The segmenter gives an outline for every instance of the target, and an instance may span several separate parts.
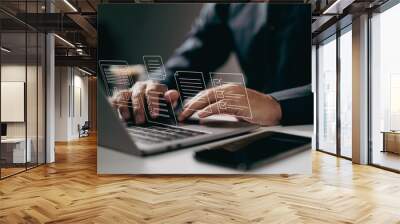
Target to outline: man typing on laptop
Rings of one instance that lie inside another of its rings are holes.
[[[174,74],[178,71],[198,71],[208,74],[224,64],[232,52],[236,54],[241,67],[247,79],[246,85],[226,84],[203,90],[184,104],[177,120],[182,121],[188,118],[196,112],[201,119],[216,114],[225,114],[232,115],[247,122],[263,126],[307,124],[312,123],[313,115],[313,97],[311,91],[311,84],[310,46],[303,44],[312,38],[303,33],[308,30],[309,21],[296,20],[300,13],[310,13],[304,10],[298,10],[294,7],[270,10],[265,10],[265,5],[253,4],[206,4],[184,43],[176,50],[174,54],[166,63],[166,79],[161,81],[152,80],[136,82],[129,90],[122,91],[113,97],[112,101],[124,120],[133,120],[138,125],[146,122],[146,109],[140,106],[142,101],[149,109],[149,113],[152,118],[159,116],[160,109],[157,105],[161,97],[174,106],[178,104],[181,93],[174,78]],[[234,103],[237,107],[225,107],[226,100],[217,96],[217,91],[237,95],[246,91],[247,99],[239,98]],[[251,116],[246,116],[242,106],[249,106],[251,110]],[[133,109],[129,109],[127,99],[131,101]],[[154,97],[154,92],[160,93]]]

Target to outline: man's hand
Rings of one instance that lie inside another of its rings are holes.
[[[187,103],[179,117],[179,120],[182,121],[192,115],[195,111],[199,111],[198,115],[201,119],[219,113],[231,115],[238,117],[240,119],[256,124],[264,126],[271,126],[279,124],[282,114],[280,105],[273,97],[256,91],[251,89],[246,89],[240,85],[234,85],[228,84],[206,90],[201,92]],[[247,110],[241,110],[240,107],[230,107],[225,105],[234,105],[248,107],[247,99],[240,98],[236,99],[224,99],[216,98],[215,92],[221,91],[225,94],[241,94],[245,92],[247,90],[248,98],[252,115],[251,119],[245,117],[250,117]],[[211,104],[208,104],[209,100]]]
[[[150,112],[150,116],[153,118],[157,117],[159,113],[159,101],[160,97],[164,97],[171,105],[175,106],[179,98],[179,93],[175,90],[171,90],[167,91],[167,87],[164,85],[154,81],[144,81],[142,82],[137,82],[131,89],[122,91],[113,96],[112,101],[113,106],[118,110],[123,120],[127,121],[135,119],[134,120],[136,124],[141,124],[146,122],[146,118],[144,106],[147,106]],[[133,108],[128,108],[131,106]]]

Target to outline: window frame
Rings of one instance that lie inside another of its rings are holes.
[[[368,165],[379,168],[385,170],[397,173],[400,173],[400,169],[396,169],[382,165],[373,162],[373,155],[374,151],[373,142],[373,132],[372,127],[373,120],[372,122],[373,117],[372,108],[372,96],[373,92],[372,83],[373,70],[372,63],[373,46],[372,24],[372,20],[376,14],[380,14],[400,4],[400,0],[388,0],[383,4],[373,9],[368,11],[368,51],[368,113],[368,151],[367,153],[368,157],[367,159]]]
[[[319,95],[317,91],[316,98],[316,135],[316,150],[324,153],[342,158],[348,160],[352,161],[352,158],[342,155],[341,150],[341,135],[340,102],[341,104],[340,93],[341,70],[340,61],[340,48],[341,36],[348,32],[352,32],[352,22],[346,22],[350,17],[345,17],[340,20],[337,23],[344,23],[343,27],[337,27],[336,32],[335,32],[323,39],[319,40],[316,44],[316,89],[318,92],[320,83],[319,60],[319,48],[321,44],[325,44],[331,41],[336,41],[336,152],[334,153],[319,148],[319,121],[320,123],[319,112],[320,108],[319,101]],[[333,26],[338,26],[335,23]]]
[[[24,169],[5,176],[2,172],[2,168],[0,165],[0,180],[2,180],[27,171],[34,168],[38,167],[47,163],[47,109],[47,73],[48,75],[47,66],[47,46],[48,42],[47,37],[48,33],[40,30],[19,19],[12,14],[1,8],[1,12],[7,15],[12,19],[21,24],[21,29],[19,32],[24,35],[25,49],[24,48],[25,56],[25,83],[24,122],[25,122],[24,126],[25,134],[24,132],[25,146],[25,162]],[[36,68],[34,74],[36,77],[36,91],[34,92],[36,99],[36,122],[33,122],[33,125],[36,125],[36,136],[31,138],[36,138],[37,143],[36,146],[36,160],[33,164],[29,164],[27,156],[28,130],[28,119],[27,96],[28,70],[28,34],[32,34],[36,37],[36,41],[35,53],[36,57],[33,64]],[[40,120],[42,121],[43,129],[43,140],[41,160],[39,160],[39,111],[39,69],[40,64],[42,67],[41,74],[42,78],[43,90],[42,94],[43,98],[42,101],[43,105],[41,105],[44,113]],[[30,3],[36,4],[36,13],[39,13],[39,4],[43,0],[35,0]],[[23,1],[25,9],[25,22],[27,19],[26,17],[28,12],[27,5],[28,1]],[[0,53],[0,83],[2,80],[1,71],[3,59]],[[0,29],[0,47],[2,44],[2,34],[8,32],[5,32]],[[41,64],[39,62],[39,51],[43,54],[41,60],[45,63]],[[40,41],[43,49],[39,50],[39,45]],[[0,155],[1,157],[2,148],[0,144]],[[46,12],[48,10],[46,6]],[[1,111],[1,104],[0,109]]]

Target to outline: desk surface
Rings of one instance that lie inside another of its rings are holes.
[[[386,134],[400,134],[400,131],[381,131],[381,133]]]
[[[1,143],[9,143],[13,144],[23,142],[25,142],[26,139],[24,138],[10,138],[12,137],[9,138],[1,139]],[[29,141],[30,139],[28,138],[27,140]]]
[[[312,137],[313,129],[313,125],[303,125],[305,126],[271,127],[266,127],[260,128],[251,133],[237,137],[193,147],[152,156],[146,157],[139,157],[132,155],[128,155],[108,148],[97,146],[97,170],[98,174],[239,174],[243,173],[252,174],[311,174],[312,170],[311,165],[311,149],[296,154],[279,161],[273,162],[264,166],[251,171],[245,172],[205,163],[198,162],[193,157],[194,152],[203,149],[205,145],[210,147],[234,141],[252,135],[267,131],[275,131],[304,136]]]

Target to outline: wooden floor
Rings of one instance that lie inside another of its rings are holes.
[[[396,170],[400,170],[400,155],[398,154],[393,153],[389,152],[384,152],[376,150],[373,153],[373,160],[374,164],[380,165],[382,166],[391,168]]]
[[[57,144],[56,163],[40,167],[4,180],[0,181],[0,223],[155,223],[305,223],[400,223],[400,175],[367,166],[352,165],[349,161],[316,152],[313,155],[313,176],[136,176],[96,176],[96,141],[94,137],[67,144]]]
[[[2,177],[7,177],[15,174],[18,173],[25,171],[26,169],[25,167],[21,168],[20,167],[16,168],[12,168],[6,167],[8,168],[1,168],[1,177],[4,178]]]

